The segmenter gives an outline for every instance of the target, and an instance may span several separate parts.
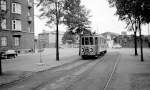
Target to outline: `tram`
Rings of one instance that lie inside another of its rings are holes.
[[[92,35],[94,36],[90,35],[84,35],[80,37],[79,50],[79,55],[84,59],[89,57],[93,57],[98,58],[98,56],[107,52],[107,45],[106,38],[105,38],[101,35]]]

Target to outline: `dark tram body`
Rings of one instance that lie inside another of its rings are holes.
[[[80,40],[79,53],[79,54],[83,59],[88,57],[92,57],[99,58],[97,57],[103,53],[106,53],[107,51],[107,44],[106,40],[103,36],[99,35],[95,35],[93,36],[89,35],[87,36],[86,34],[85,36],[81,36]]]

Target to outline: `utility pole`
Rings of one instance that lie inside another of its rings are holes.
[[[56,8],[56,61],[59,61],[59,32],[58,28],[59,22],[59,17],[58,13],[59,15],[58,10],[58,1],[56,0],[55,4]]]

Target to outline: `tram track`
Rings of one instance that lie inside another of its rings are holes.
[[[115,63],[112,71],[109,76],[107,81],[103,89],[103,90],[107,90],[107,89],[109,86],[111,82],[113,76],[116,70],[120,60],[120,55],[119,55]]]
[[[109,56],[105,55],[108,57],[102,59],[101,62],[97,63],[90,68],[89,69],[89,70],[85,72],[81,75],[80,75],[79,79],[75,81],[76,82],[67,87],[64,88],[66,89],[53,89],[56,90],[106,90],[108,89],[110,84],[111,84],[111,79],[112,81],[113,75],[114,75],[117,68],[118,62],[119,64],[120,58],[119,60],[120,54],[118,53],[117,52],[115,56],[114,54],[110,56],[108,55]],[[110,57],[111,57],[114,56],[116,57],[111,60]],[[52,90],[50,89],[45,89],[48,90]],[[108,59],[109,57],[109,60],[106,59]],[[102,69],[97,69],[100,68]],[[106,67],[103,67],[104,66]]]
[[[86,79],[85,77],[88,77],[89,73],[92,73],[90,72],[94,69],[93,68],[97,67],[97,65],[107,64],[105,63],[108,61],[110,61],[105,59],[106,58],[102,58],[94,62],[91,61],[91,60],[86,63],[85,65],[80,65],[82,66],[77,68],[79,69],[76,68],[76,70],[72,72],[68,73],[64,76],[59,78],[52,83],[47,82],[40,85],[37,85],[39,86],[32,89],[33,90],[77,90],[79,89],[75,89],[71,87],[77,87],[79,86],[74,86],[75,81],[76,82],[79,82],[83,80],[87,80]],[[114,61],[109,68],[109,71],[107,71],[107,75],[105,77],[105,83],[102,87],[104,88],[99,90],[106,90],[108,89],[114,74],[115,74],[116,69],[118,64],[120,60],[120,55],[118,52],[116,55],[116,58],[114,58],[115,63]],[[88,89],[87,90],[91,90],[92,89]],[[67,69],[66,67],[65,71]],[[113,56],[108,56],[111,57]],[[85,87],[85,90],[86,90],[86,89]],[[82,88],[81,90],[83,90]],[[94,90],[93,88],[92,90]]]
[[[70,73],[69,73],[62,77],[58,78],[55,82],[51,83],[48,82],[44,84],[43,82],[43,85],[39,85],[39,86],[31,90],[64,90],[64,86],[65,88],[65,90],[70,90],[72,89],[68,89],[71,85],[73,83],[80,80],[80,78],[81,80],[83,76],[88,75],[88,74],[92,69],[93,67],[100,63],[103,63],[104,59],[105,58],[101,58],[104,56],[100,56],[99,59],[98,59],[94,61],[89,59],[88,62],[90,63],[85,63],[87,64],[80,66],[82,67],[78,67],[78,70],[76,67],[76,70]],[[49,89],[46,89],[47,88]]]
[[[112,78],[115,71],[119,62],[119,55],[118,53],[114,54],[106,54],[104,57],[102,56],[95,60],[87,59],[88,60],[83,60],[79,59],[70,63],[68,63],[65,65],[64,65],[47,70],[41,72],[35,73],[31,76],[23,79],[14,83],[8,84],[1,87],[0,85],[0,90],[86,90],[86,89],[77,89],[73,88],[78,86],[78,84],[76,85],[75,83],[79,83],[79,85],[81,81],[89,82],[89,77],[90,78],[93,78],[93,80],[98,79],[96,78],[94,74],[99,74],[96,77],[105,77],[105,85],[102,84],[104,88],[99,90],[107,90],[107,89],[111,83]],[[99,73],[101,73],[101,68],[103,69],[105,65],[107,65],[108,71],[101,75]],[[111,60],[107,60],[110,59],[115,56],[116,57]],[[91,84],[95,84],[95,82],[96,81],[90,81],[90,82],[94,82],[94,83]],[[44,89],[47,88],[47,85],[49,89]],[[87,90],[91,90],[92,89],[87,89]],[[92,75],[94,75],[94,78],[93,77]],[[117,59],[117,60],[114,59],[118,58]],[[98,70],[98,72],[97,71],[96,70]],[[93,88],[92,90],[94,90]],[[114,69],[111,69],[112,68]]]
[[[48,81],[38,85],[37,87],[32,88],[32,90],[43,90],[43,86],[44,87],[48,85],[55,85],[55,87],[53,89],[55,88],[55,90],[57,86],[56,83],[57,85],[59,80],[59,84],[63,83],[65,81],[62,81],[69,78],[71,80],[70,78],[73,77],[73,79],[77,77],[81,78],[80,77],[80,73],[81,74],[87,70],[87,69],[84,69],[86,66],[88,69],[94,66],[96,64],[103,61],[103,59],[102,60],[86,59],[88,60],[81,60],[82,64],[75,66],[74,66],[70,68],[71,63],[69,66],[69,68],[67,67],[62,68],[64,69],[60,68],[56,70],[54,70],[51,72],[56,71],[57,72],[63,70],[61,71],[67,70],[68,71],[72,71],[70,72],[64,73],[66,74],[61,77],[57,77],[57,79],[52,83],[50,83],[49,79]],[[103,56],[99,57],[99,58],[103,58],[102,57]],[[74,64],[76,64],[80,63],[78,62],[76,63]],[[88,66],[91,65],[91,67]],[[84,61],[84,63],[82,62]]]

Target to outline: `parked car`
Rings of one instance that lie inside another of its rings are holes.
[[[6,59],[7,58],[5,54],[5,51],[1,51],[0,54],[1,59]]]
[[[114,44],[112,48],[117,48],[115,49],[119,48],[118,49],[123,47],[119,44],[115,44],[115,46]]]
[[[4,55],[3,53],[4,58],[8,59],[13,58],[14,58],[18,55],[16,51],[14,50],[8,50],[6,51],[5,51]]]

